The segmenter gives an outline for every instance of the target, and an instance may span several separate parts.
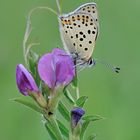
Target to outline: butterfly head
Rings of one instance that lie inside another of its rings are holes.
[[[90,67],[95,66],[96,65],[96,61],[92,58],[90,58],[87,62],[87,66]]]
[[[76,62],[79,62],[77,63],[78,65],[76,66],[85,67],[92,67],[96,65],[96,61],[92,58],[91,58],[87,61],[81,61],[81,60]]]

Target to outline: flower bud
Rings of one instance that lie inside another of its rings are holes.
[[[18,64],[16,68],[16,81],[19,91],[25,96],[29,95],[30,92],[33,92],[31,93],[36,92],[36,94],[39,90],[35,82],[35,81],[32,76],[28,71],[22,64]]]
[[[85,113],[85,111],[81,108],[77,108],[79,107],[72,109],[71,114],[71,120],[72,128],[75,128],[79,122],[81,118]]]

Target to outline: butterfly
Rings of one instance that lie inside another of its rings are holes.
[[[97,39],[99,32],[99,25],[98,12],[96,3],[92,3],[87,3],[82,5],[72,12],[69,12],[71,13],[61,15],[58,17],[61,37],[65,50],[71,55],[72,55],[75,60],[76,60],[76,64],[90,66],[95,64],[95,62],[92,58],[92,55],[95,47],[95,43]]]

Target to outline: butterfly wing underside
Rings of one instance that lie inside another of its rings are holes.
[[[74,53],[78,54],[79,58],[87,60],[90,58],[93,52],[95,44],[95,41],[97,34],[98,31],[97,26],[94,19],[93,19],[91,15],[82,13],[74,13],[74,14],[63,16],[60,17],[60,30],[62,39],[65,47],[71,54]]]
[[[96,11],[97,9],[95,3],[85,4],[81,6],[73,12],[59,17],[59,21],[61,37],[62,41],[63,41],[64,47],[70,54],[78,54],[79,59],[86,61],[87,61],[91,58],[95,45],[95,41],[97,37],[98,31],[98,16],[97,12],[94,12],[93,13],[93,9]],[[89,11],[90,9],[90,13]]]
[[[94,19],[99,29],[99,25],[98,12],[96,3],[92,2],[93,3],[87,3],[82,5],[73,12],[76,13],[86,13],[91,15]]]

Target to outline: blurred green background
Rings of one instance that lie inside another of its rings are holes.
[[[97,140],[136,140],[140,139],[139,130],[140,132],[140,38],[140,0],[95,0],[99,8],[100,30],[100,34],[96,44],[96,48],[94,53],[94,57],[107,61],[109,63],[117,65],[121,67],[121,74],[115,74],[103,66],[99,64],[94,68],[88,68],[81,72],[79,78],[80,94],[90,96],[85,108],[88,114],[99,114],[107,118],[90,126],[89,132],[93,131],[98,135]],[[39,140],[37,139],[45,140],[49,139],[45,129],[41,120],[41,116],[34,112],[16,103],[11,102],[9,99],[16,97],[21,97],[17,89],[15,81],[15,68],[17,63],[24,63],[22,53],[22,44],[26,23],[27,13],[33,8],[39,6],[49,6],[56,10],[55,0],[0,0],[0,91],[0,140]],[[51,13],[42,10],[33,15],[33,28],[34,26],[33,36],[36,36],[36,40],[42,44],[36,48],[42,54],[48,51],[50,51],[53,47],[62,46],[59,34],[58,27],[57,17]],[[63,13],[67,13],[73,10],[83,3],[90,2],[92,0],[61,0]]]

